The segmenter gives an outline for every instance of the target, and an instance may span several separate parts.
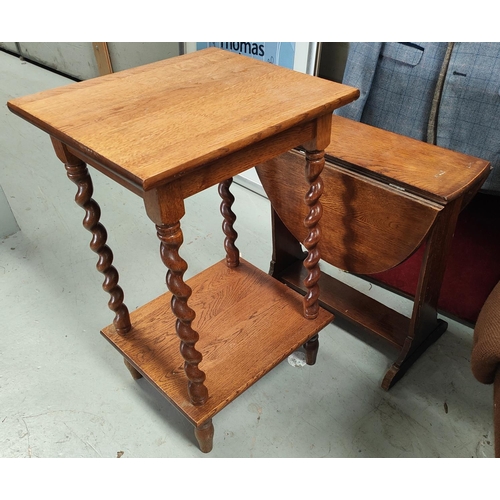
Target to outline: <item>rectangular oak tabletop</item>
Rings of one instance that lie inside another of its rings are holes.
[[[357,98],[357,89],[218,49],[210,48],[204,50],[12,100],[8,104],[10,110],[89,158],[147,190],[265,138],[329,112]]]

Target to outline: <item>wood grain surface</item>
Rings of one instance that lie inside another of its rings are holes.
[[[360,92],[356,89],[219,49],[211,48],[204,50],[12,100],[8,103],[9,109],[73,148],[147,189],[299,124],[310,121],[356,99]]]
[[[320,308],[317,320],[304,319],[302,308],[302,296],[242,259],[239,267],[233,269],[228,268],[224,260],[204,271],[187,282],[194,291],[189,303],[198,314],[192,324],[200,336],[197,347],[204,357],[199,367],[208,375],[205,382],[210,396],[203,406],[195,406],[189,402],[182,357],[179,352],[179,340],[175,332],[175,318],[170,309],[171,294],[167,293],[131,313],[132,330],[125,336],[117,334],[114,325],[107,326],[102,333],[138,371],[152,382],[162,394],[187,416],[195,426],[199,426],[218,412],[261,377],[317,333],[333,319],[332,314]]]
[[[327,158],[335,162],[337,159],[358,170],[364,175],[395,184],[426,199],[443,204],[456,198],[478,183],[488,175],[491,167],[488,161],[433,145],[334,115],[332,120],[331,141],[326,150]]]
[[[421,199],[337,166],[327,163],[322,173],[324,191],[321,200],[323,215],[321,219],[322,236],[318,244],[322,259],[341,269],[360,274],[371,274],[383,271],[398,265],[418,248],[427,234],[442,206]],[[307,236],[307,231],[302,222],[308,213],[303,202],[303,194],[308,187],[304,174],[305,158],[299,152],[290,152],[257,167],[258,174],[274,209],[283,222],[298,241],[303,242]]]
[[[321,306],[333,312],[335,316],[344,318],[383,338],[396,348],[402,348],[407,337],[411,320],[407,317],[338,280],[322,272],[319,282],[321,291],[320,302]],[[301,263],[297,262],[288,268],[280,275],[280,279],[298,292],[305,294],[307,290],[303,283],[306,273]]]

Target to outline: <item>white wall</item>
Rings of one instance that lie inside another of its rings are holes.
[[[23,57],[61,72],[71,77],[83,80],[99,76],[98,68],[91,42],[18,42]],[[108,48],[114,72],[179,55],[179,42],[108,42]],[[19,53],[15,42],[0,42],[0,47],[15,53]]]
[[[114,71],[118,71],[177,56],[179,55],[179,42],[108,42],[108,48]]]

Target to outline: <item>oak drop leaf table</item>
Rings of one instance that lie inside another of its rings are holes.
[[[333,319],[332,314],[319,307],[319,250],[322,183],[320,174],[324,164],[324,151],[330,141],[332,111],[358,98],[359,90],[224,51],[212,48],[9,101],[8,109],[50,134],[57,157],[64,163],[68,176],[78,187],[75,201],[85,210],[84,227],[92,233],[91,249],[99,255],[97,267],[104,276],[103,288],[110,294],[109,308],[116,314],[113,323],[101,332],[122,355],[134,378],[145,377],[192,422],[201,451],[210,452],[213,442],[213,416],[300,346],[305,345],[308,364],[314,363],[318,343],[316,334]],[[234,226],[236,217],[231,208],[234,198],[229,189],[233,176],[301,145],[306,151],[303,167],[308,188],[305,194],[307,236],[303,243],[309,254],[305,260],[307,293],[304,297],[239,257]],[[170,291],[129,314],[110,250],[106,243],[106,230],[99,221],[100,209],[92,197],[92,186],[87,163],[143,198],[148,216],[156,226],[162,261],[168,269],[166,281]],[[180,223],[185,211],[184,199],[218,183],[220,191],[226,258],[188,281],[182,280],[188,264],[178,255],[183,239]]]
[[[406,316],[328,274],[324,265],[318,282],[321,289],[320,305],[334,314],[360,327],[387,347],[392,361],[382,379],[382,388],[388,390],[400,379],[425,350],[447,330],[447,322],[438,317],[438,301],[458,216],[480,188],[491,171],[491,166],[488,161],[420,141],[335,115],[332,119],[331,141],[325,151],[326,162],[322,174],[325,190],[323,198],[322,236],[318,246],[323,262],[355,275],[369,277],[397,266],[423,247],[423,253],[411,318]],[[303,177],[297,175],[297,167],[303,163],[303,153],[291,151],[255,167],[270,200],[273,214],[273,255],[271,274],[297,291],[304,293],[302,260],[304,256],[300,242],[305,236],[300,220],[306,215],[299,194],[306,186]]]

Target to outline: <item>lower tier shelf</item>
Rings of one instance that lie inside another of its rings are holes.
[[[213,416],[333,320],[333,315],[322,308],[315,320],[304,319],[301,295],[242,259],[239,267],[230,269],[223,260],[187,281],[193,292],[187,304],[197,313],[192,326],[199,334],[200,338],[195,347],[204,356],[199,368],[205,372],[209,398],[203,406],[195,406],[190,403],[187,391],[187,380],[183,368],[184,362],[179,351],[180,342],[175,331],[176,319],[170,308],[171,293],[166,293],[131,313],[132,330],[125,335],[118,334],[112,324],[101,332],[120,353],[197,427]]]

